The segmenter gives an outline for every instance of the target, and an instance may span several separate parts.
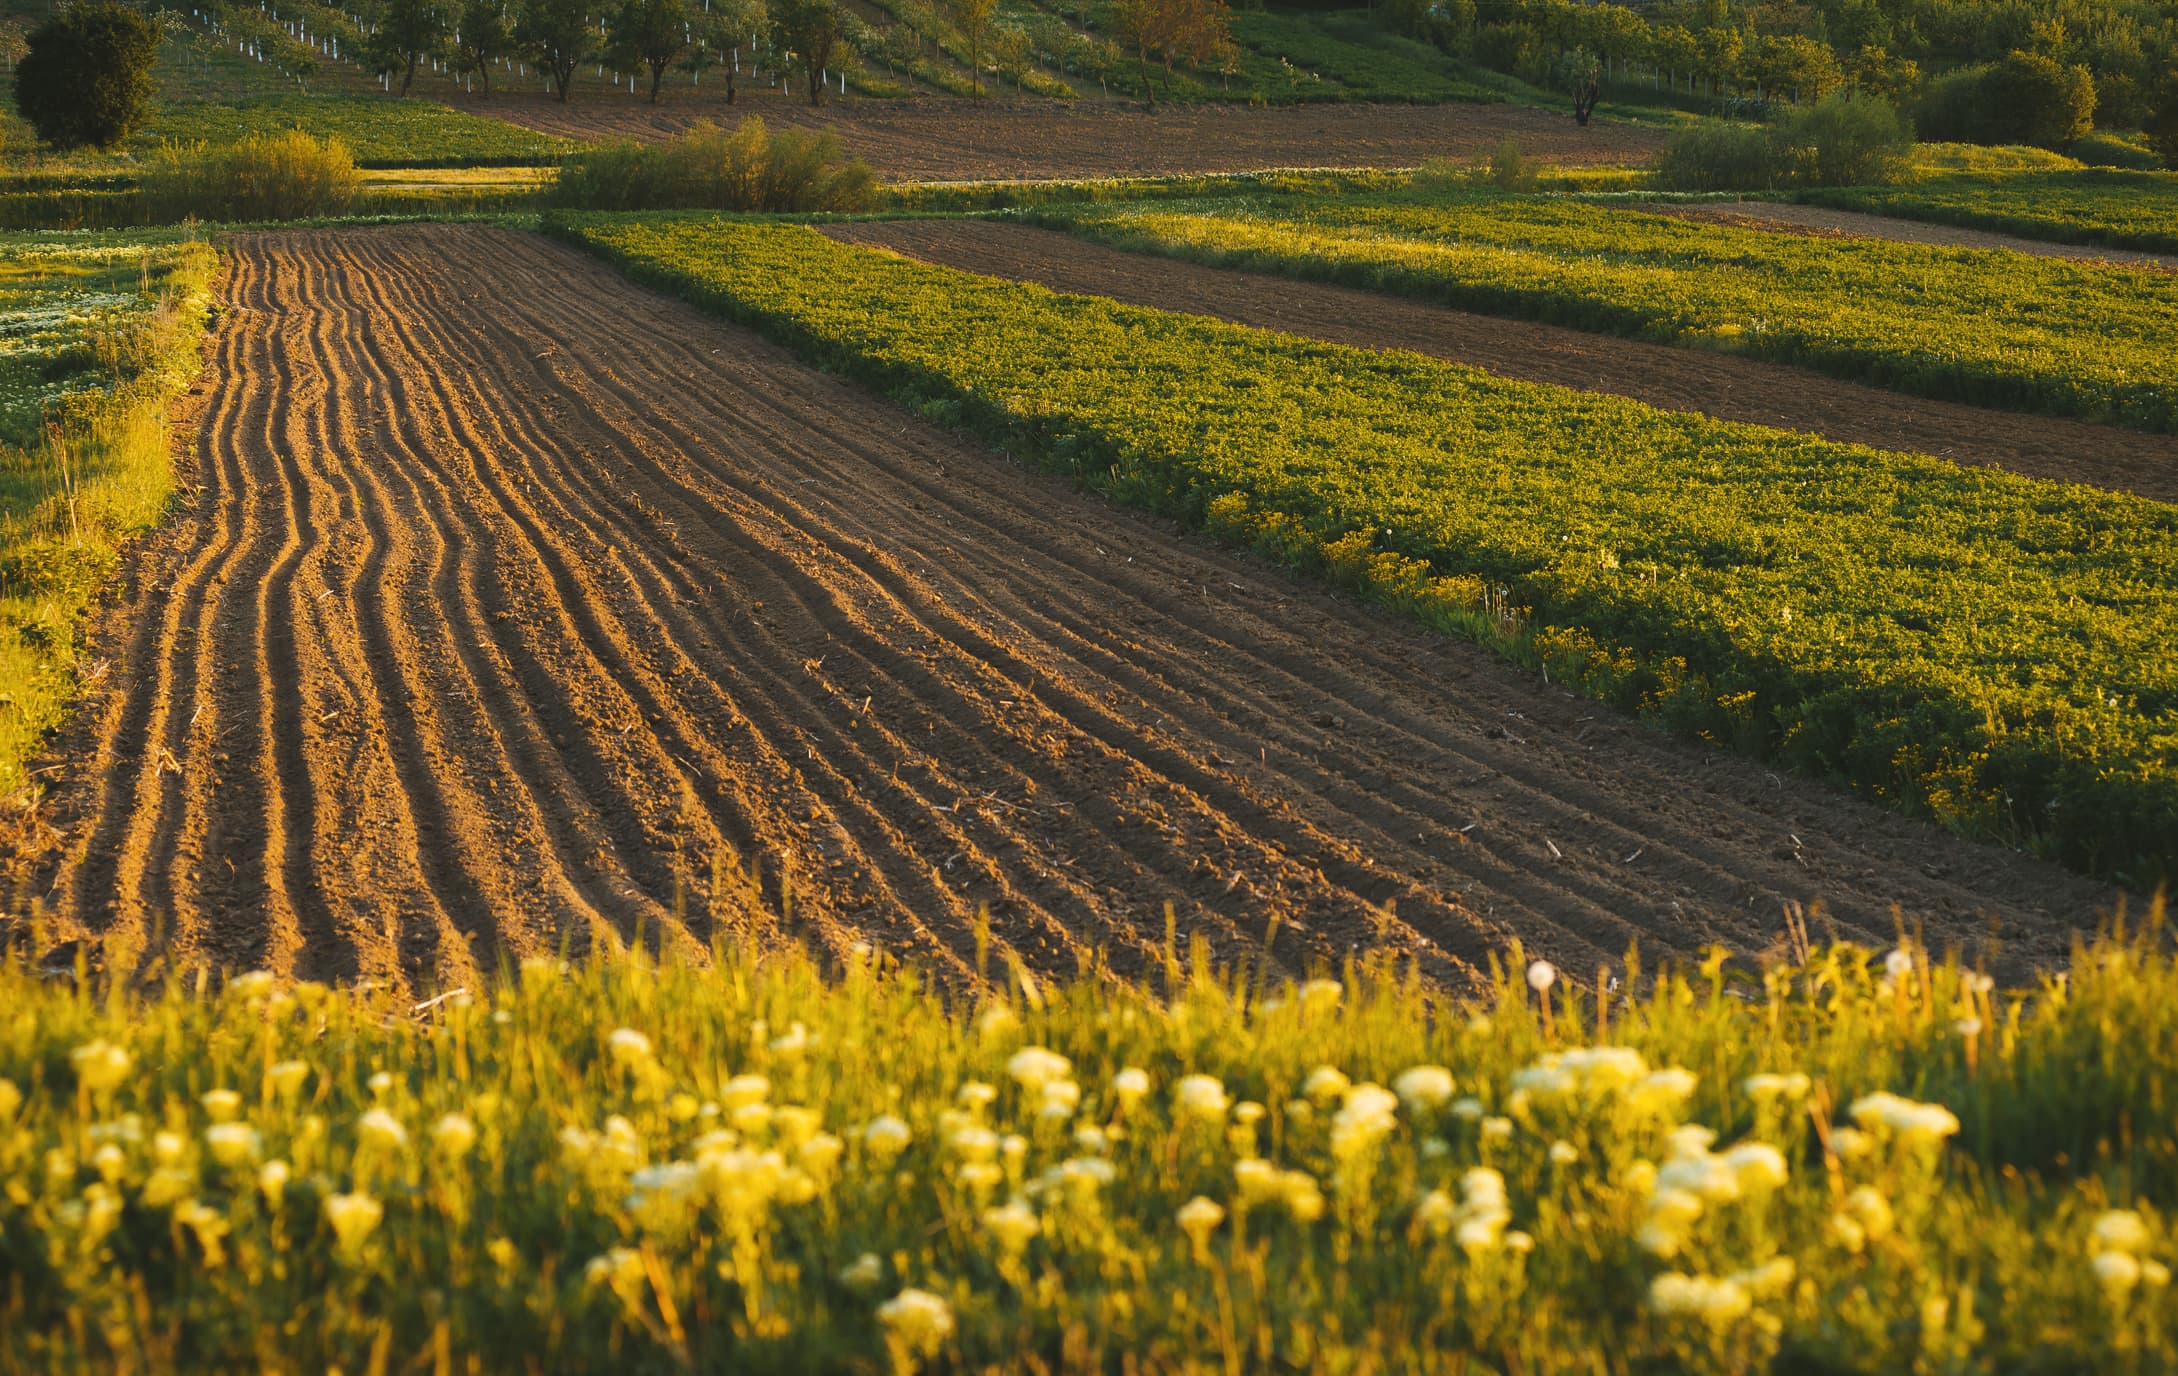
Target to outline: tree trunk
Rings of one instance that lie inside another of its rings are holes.
[[[726,81],[727,83],[726,102],[730,105],[734,104],[736,96],[735,79],[737,61],[727,65]]]
[[[653,78],[649,95],[649,103],[654,105],[658,103],[660,86],[667,63],[653,60],[650,62]]]
[[[400,93],[403,97],[409,92],[417,66],[419,55],[412,51],[409,55],[408,62],[404,72],[404,78],[401,86]]]

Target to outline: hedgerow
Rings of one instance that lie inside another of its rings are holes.
[[[1499,640],[1599,695],[2007,842],[2036,845],[2082,869],[2152,881],[2178,863],[2178,775],[2171,766],[2178,695],[2178,510],[2136,498],[1646,407],[1631,401],[1506,380],[1411,354],[1362,351],[960,273],[834,243],[801,227],[682,217],[566,217],[549,224],[644,279],[765,329],[941,418],[966,423],[1112,492],[1369,589],[1449,629]]]
[[[2041,257],[1866,239],[1835,240],[1744,229],[1559,198],[1508,198],[1434,190],[1333,200],[1223,201],[1203,207],[1047,207],[1026,213],[1037,220],[1130,248],[1351,284],[1452,305],[1778,360],[1921,395],[2088,418],[2156,431],[2178,431],[2178,278]]]

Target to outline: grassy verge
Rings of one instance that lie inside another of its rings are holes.
[[[157,523],[172,488],[165,409],[195,371],[216,259],[208,243],[167,236],[0,237],[0,795],[23,786],[25,761],[77,688],[79,616],[116,566],[123,541]]]
[[[2085,418],[2167,433],[2178,429],[2178,278],[2000,251],[1954,249],[1867,239],[1834,240],[1703,223],[1558,198],[1510,197],[1432,190],[1332,200],[1271,197],[1199,207],[1054,207],[1030,213],[1039,220],[1123,247],[1355,285],[1478,310],[1774,359],[1921,395]]]
[[[1247,172],[1046,180],[902,183],[883,188],[885,206],[914,213],[963,213],[1044,206],[1277,196],[1333,196],[1484,184],[1490,175],[1488,158],[1466,168],[1442,160],[1417,169],[1272,169]],[[1538,165],[1521,169],[1538,190],[1601,193],[1632,191],[1652,175],[1640,167]]]
[[[1915,951],[1820,950],[1758,978],[1728,976],[1722,958],[1606,990],[1519,961],[1477,995],[1445,998],[1380,962],[1281,987],[1172,956],[1156,995],[1087,976],[1060,986],[1004,973],[974,999],[948,1000],[878,953],[823,971],[802,955],[719,950],[707,966],[605,957],[575,969],[550,959],[427,1003],[242,974],[216,990],[192,970],[142,971],[154,993],[97,992],[0,962],[0,1261],[0,1364],[12,1370],[1101,1371],[1657,1371],[2161,1371],[2178,1361],[2178,1312],[2168,1288],[2178,1190],[2178,974],[2160,925],[2083,948],[2068,978],[2013,992]]]
[[[1807,203],[2007,233],[2064,243],[2178,254],[2178,172],[2095,169],[2014,174],[1991,178],[1952,176],[1891,188],[1827,188],[1802,191],[1795,198]]]
[[[937,417],[977,427],[1010,449],[1074,471],[1112,494],[1177,516],[1371,592],[1445,629],[1494,641],[1599,695],[2010,842],[2038,844],[2080,867],[2150,881],[2178,864],[2178,780],[2168,755],[2178,694],[2178,608],[2169,583],[2178,562],[2178,510],[2133,498],[1648,408],[1632,401],[1510,381],[1410,354],[1367,352],[960,273],[839,245],[803,229],[686,217],[574,217],[550,223],[645,280],[755,325]]]
[[[362,167],[438,167],[537,166],[554,164],[571,149],[569,142],[506,122],[464,113],[433,101],[329,96],[268,96],[236,102],[176,101],[163,105],[137,143],[146,152],[167,141],[222,145],[250,135],[271,135],[293,129],[346,143]]]

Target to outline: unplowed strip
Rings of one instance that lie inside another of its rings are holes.
[[[1871,238],[1948,247],[2006,250],[2039,256],[2106,263],[2164,271],[2178,271],[2178,263],[2171,256],[2127,249],[2067,244],[1990,231],[1821,206],[1788,203],[1739,201],[1727,203],[1644,206],[1648,212],[1826,237]]]
[[[1224,952],[1259,940],[1275,916],[1282,963],[1390,944],[1455,981],[1513,935],[1583,971],[1639,938],[1651,949],[1771,942],[1782,899],[1826,895],[1842,931],[1887,938],[1894,904],[1960,941],[2002,924],[2017,959],[2045,958],[2110,895],[2096,885],[1612,716],[1470,647],[1436,638],[1025,470],[542,240],[481,227],[412,227],[236,237],[210,396],[197,427],[201,494],[150,547],[98,636],[115,665],[64,741],[50,819],[65,839],[35,879],[67,926],[321,976],[466,977],[476,964],[645,924],[672,943],[763,923],[792,894],[785,932],[835,949],[860,938],[958,970],[984,904],[1000,938],[1040,967],[1070,969],[1083,945],[1136,969],[1163,939],[1162,903]]]
[[[1361,347],[1406,349],[1480,367],[1498,375],[1630,397],[1656,406],[1810,433],[1846,441],[2128,492],[2163,501],[2178,501],[2178,438],[1909,397],[1776,364],[1459,311],[1375,293],[1116,250],[1051,231],[998,221],[917,220],[832,225],[823,232],[847,242],[887,248],[924,261],[1162,309],[1180,310]]]

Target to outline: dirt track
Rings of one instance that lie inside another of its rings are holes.
[[[1440,640],[1019,468],[542,240],[475,226],[239,235],[199,418],[199,499],[144,548],[95,639],[111,666],[54,752],[66,772],[43,810],[57,848],[17,867],[67,928],[134,939],[155,929],[188,954],[327,977],[446,975],[599,927],[683,932],[752,921],[732,882],[713,890],[713,856],[736,855],[776,910],[785,865],[795,900],[784,934],[835,948],[862,936],[943,966],[969,951],[972,913],[989,903],[999,935],[1039,967],[1072,969],[1078,943],[1104,945],[1125,970],[1162,936],[1161,902],[1224,950],[1257,940],[1277,913],[1283,962],[1384,940],[1453,980],[1512,933],[1582,971],[1639,936],[1650,949],[1771,942],[1780,898],[1825,894],[1844,931],[1885,937],[1899,903],[1943,943],[2004,925],[2014,960],[2049,959],[2108,892],[2061,870],[1981,847],[1602,712],[1471,647]]]
[[[1661,134],[1634,126],[1595,124],[1584,130],[1564,116],[1508,105],[1377,106],[1338,105],[1259,109],[1231,106],[1171,106],[1152,113],[1133,105],[1039,101],[993,103],[980,110],[956,100],[844,101],[815,110],[802,102],[758,93],[728,107],[721,99],[686,96],[656,108],[632,99],[580,101],[566,105],[527,92],[467,103],[464,109],[574,139],[668,137],[705,118],[728,126],[751,113],[775,124],[835,127],[849,152],[864,158],[887,180],[970,180],[1229,172],[1281,167],[1412,167],[1437,157],[1468,161],[1514,139],[1527,157],[1563,164],[1646,163],[1662,145]]]
[[[1160,308],[1186,311],[1362,347],[1407,349],[1477,366],[1499,375],[1627,396],[1662,407],[1813,433],[1881,448],[1936,454],[1961,463],[1994,465],[2027,474],[2127,491],[2162,501],[2178,501],[2178,438],[1928,400],[1827,378],[1801,369],[1714,353],[1623,340],[1556,326],[1478,315],[1353,289],[1215,268],[1082,242],[1061,233],[998,221],[917,220],[832,225],[823,232],[843,241],[882,247],[947,266]]]

